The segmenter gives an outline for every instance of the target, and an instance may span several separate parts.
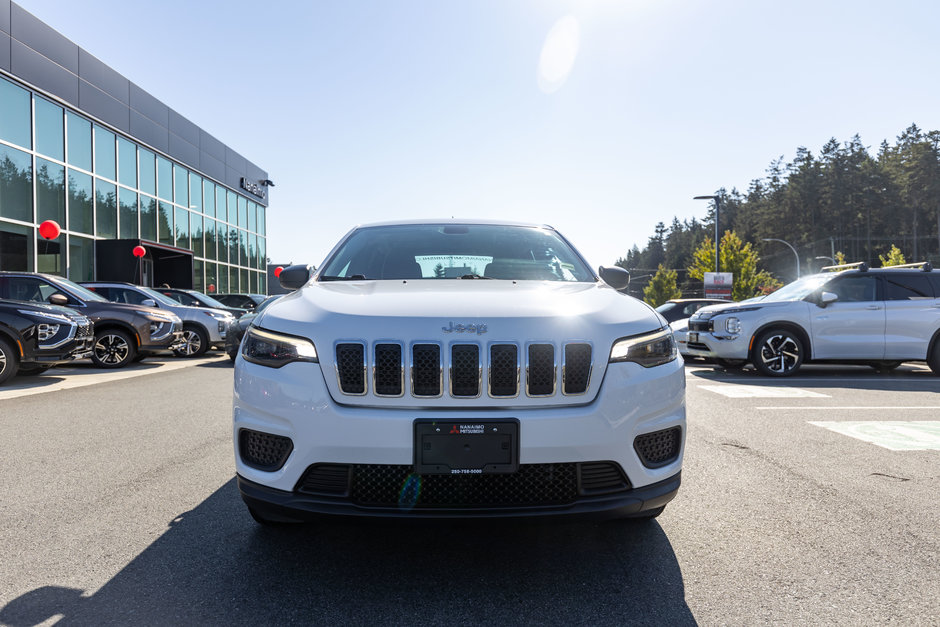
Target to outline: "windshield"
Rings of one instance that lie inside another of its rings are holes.
[[[109,302],[107,299],[96,293],[91,291],[84,287],[67,279],[56,277],[56,281],[64,285],[74,294],[81,297],[84,301]]]
[[[219,308],[225,310],[229,309],[229,307],[212,297],[194,290],[187,290],[186,292],[204,304],[205,306],[213,308]]]
[[[139,288],[155,301],[171,307],[178,307],[182,304],[162,294],[151,288],[145,287]]]
[[[805,277],[787,285],[772,293],[764,297],[761,301],[766,302],[794,301],[801,300],[832,279],[836,275],[832,274],[818,274]]]
[[[519,280],[568,281],[595,281],[594,275],[581,258],[557,233],[550,229],[509,225],[420,224],[367,227],[355,230],[324,265],[318,280],[463,279],[471,278]]]

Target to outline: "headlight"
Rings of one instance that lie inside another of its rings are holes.
[[[40,342],[44,342],[50,340],[58,333],[60,326],[59,324],[54,324],[40,323],[37,328],[37,337]]]
[[[677,358],[678,353],[672,333],[667,327],[654,332],[621,339],[616,341],[611,351],[609,362],[634,362],[647,368],[667,363]]]
[[[725,328],[727,332],[733,335],[737,335],[740,333],[741,329],[740,319],[732,316],[725,320]]]
[[[252,327],[245,334],[242,347],[242,354],[246,361],[274,368],[279,368],[294,361],[318,362],[316,350],[312,342],[306,339],[275,333]]]
[[[164,314],[160,313],[148,312],[146,318],[151,321],[162,323],[167,322],[180,322],[180,319],[174,314]]]
[[[223,313],[203,310],[203,313],[217,320],[227,320],[233,318],[232,314],[227,313]]]

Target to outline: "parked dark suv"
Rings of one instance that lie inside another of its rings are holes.
[[[96,365],[103,368],[117,368],[122,367],[152,352],[173,349],[182,337],[182,321],[174,314],[150,307],[136,305],[113,303],[77,284],[58,276],[38,273],[22,272],[0,272],[0,299],[11,299],[44,303],[49,303],[53,299],[84,314],[94,322],[95,340],[91,358]],[[54,295],[65,296],[64,302]]]
[[[93,324],[89,318],[65,307],[13,300],[0,300],[0,384],[17,374],[37,374],[55,365],[91,355],[94,339]]]
[[[236,317],[240,316],[247,312],[247,308],[233,307],[222,303],[214,298],[196,290],[175,288],[154,288],[162,294],[184,305],[198,307],[209,308],[227,311]]]
[[[245,309],[249,311],[253,311],[268,297],[262,294],[244,293],[230,293],[226,294],[213,294],[212,297],[226,306]]]

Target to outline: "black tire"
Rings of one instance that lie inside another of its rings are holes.
[[[803,362],[804,356],[804,349],[803,342],[797,334],[787,329],[771,329],[758,336],[753,349],[752,360],[753,364],[759,373],[765,376],[776,377],[784,377],[793,375],[798,371]]]
[[[940,376],[940,338],[937,338],[931,351],[928,357],[927,362],[934,374]]]
[[[743,368],[748,362],[744,359],[728,359],[716,358],[714,361],[715,364],[725,369],[730,370],[739,370]]]
[[[894,370],[900,366],[904,362],[900,361],[878,361],[869,363],[868,365],[879,372],[884,373],[890,372]]]
[[[19,369],[17,374],[20,376],[33,376],[41,374],[51,368],[51,366],[42,365],[38,366],[31,366],[25,367],[21,365]]]
[[[96,367],[111,369],[120,368],[132,363],[137,353],[136,343],[127,332],[116,329],[107,329],[96,332],[91,358]]]
[[[184,344],[179,348],[174,350],[174,354],[179,357],[189,358],[201,356],[209,349],[209,343],[208,334],[201,327],[195,326],[184,326],[183,335]]]
[[[134,363],[140,362],[149,356],[151,355],[147,354],[138,353],[133,359]]]
[[[0,384],[5,382],[16,374],[19,368],[19,355],[14,350],[12,346],[4,339],[0,339]]]

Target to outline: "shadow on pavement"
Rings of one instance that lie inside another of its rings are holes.
[[[918,366],[906,363],[895,370],[888,372],[880,372],[868,366],[815,364],[803,365],[794,377],[764,377],[752,368],[742,369],[729,369],[687,364],[687,371],[690,375],[702,380],[733,383],[739,385],[746,385],[776,387],[796,387],[812,389],[840,388],[866,390],[893,391],[940,391],[940,378],[921,364]]]
[[[174,520],[172,527],[98,591],[86,596],[79,590],[49,585],[26,593],[0,609],[0,622],[15,626],[36,624],[58,615],[65,616],[59,624],[286,624],[290,623],[446,625],[461,624],[646,624],[695,625],[685,600],[682,574],[667,536],[657,522],[625,522],[561,524],[490,523],[486,524],[320,523],[273,528],[260,527],[252,521],[240,499],[234,478],[194,509]]]

